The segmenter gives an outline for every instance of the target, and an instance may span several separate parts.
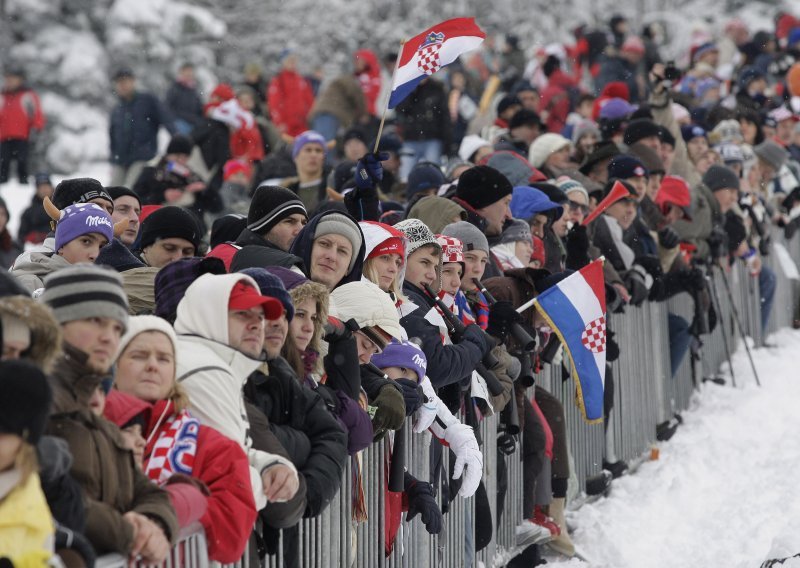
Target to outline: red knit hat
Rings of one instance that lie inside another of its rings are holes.
[[[440,235],[436,235],[436,239],[442,249],[442,264],[453,263],[464,263],[463,248],[463,242],[456,238]]]
[[[540,261],[540,267],[544,267],[546,260],[546,256],[544,244],[543,240],[536,236],[532,236],[533,246],[533,251],[530,260],[533,261]]]
[[[665,176],[662,181],[655,199],[655,203],[661,208],[662,212],[666,212],[669,205],[673,205],[682,209],[687,220],[691,221],[690,207],[691,205],[691,199],[689,187],[686,181],[682,178],[678,176]]]
[[[376,258],[385,255],[395,254],[401,257],[401,261],[405,259],[405,238],[402,232],[391,226],[380,223],[370,222],[364,222],[379,226],[390,236],[375,246],[369,253],[366,258]]]
[[[223,101],[227,101],[232,99],[235,97],[235,93],[232,87],[225,83],[219,83],[214,89],[211,94],[210,98],[217,97]]]
[[[226,162],[223,167],[223,180],[226,181],[238,173],[244,173],[249,178],[252,172],[251,166],[247,163],[240,160],[233,159]]]

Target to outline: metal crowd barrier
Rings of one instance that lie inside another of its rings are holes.
[[[714,376],[742,340],[731,308],[735,306],[745,332],[759,346],[762,342],[758,278],[751,275],[744,263],[736,262],[727,274],[731,294],[729,298],[719,269],[713,271],[714,304],[718,312],[718,323],[713,333],[703,336],[693,375],[691,353],[687,354],[674,377],[670,371],[667,313],[681,315],[690,325],[694,312],[693,299],[684,293],[662,303],[648,303],[607,317],[621,350],[619,360],[611,364],[616,390],[608,440],[602,424],[587,425],[574,403],[575,388],[572,380],[563,381],[561,370],[547,365],[536,381],[562,401],[564,407],[573,472],[582,491],[587,478],[600,472],[607,447],[613,447],[617,458],[634,461],[646,454],[656,440],[656,425],[688,407],[698,380]],[[409,568],[502,566],[515,546],[515,528],[522,519],[522,482],[521,441],[514,455],[497,457],[497,416],[485,418],[480,428],[483,441],[484,479],[494,526],[491,542],[476,554],[474,550],[475,498],[464,499],[456,496],[444,518],[444,531],[438,536],[429,535],[420,520],[403,521],[391,554],[385,557],[384,512],[387,442],[375,443],[359,455],[368,520],[357,524],[353,520],[353,481],[356,464],[351,460],[345,472],[339,494],[319,517],[302,521],[299,528],[300,555],[297,565],[312,568],[346,567]],[[798,304],[798,282],[790,279],[774,254],[766,258],[764,263],[776,272],[777,286],[768,332],[792,325]],[[211,564],[207,557],[202,529],[184,532],[165,567],[205,568]],[[433,483],[438,492],[441,484],[431,476],[431,434],[413,434],[406,427],[407,469],[416,477]],[[503,515],[497,519],[498,458],[505,461],[508,483]],[[780,232],[775,230],[772,241],[785,247],[793,259],[800,259],[800,238],[787,243]],[[102,557],[96,565],[101,568],[123,568],[127,563],[118,554]],[[266,565],[275,568],[285,565],[282,552],[266,558]],[[442,470],[448,473],[449,451],[444,450]],[[247,555],[236,567],[248,568]],[[440,491],[436,494],[440,505],[443,498]]]

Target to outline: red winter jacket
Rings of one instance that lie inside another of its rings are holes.
[[[297,136],[308,129],[306,119],[314,102],[314,96],[311,88],[307,80],[296,72],[284,69],[270,81],[267,97],[267,103],[272,122],[290,136]]]
[[[367,109],[370,114],[376,115],[376,103],[381,91],[381,78],[380,67],[377,56],[373,51],[366,49],[360,49],[354,53],[354,59],[366,62],[366,68],[356,76],[360,84],[367,103]]]
[[[42,113],[38,96],[30,89],[24,87],[13,92],[5,91],[0,95],[0,141],[13,140],[28,140],[31,129],[41,130],[45,124],[45,118]]]
[[[572,78],[559,69],[552,73],[548,79],[548,85],[542,90],[539,108],[541,113],[546,115],[546,125],[549,132],[559,133],[563,130],[571,105],[569,89],[574,88],[575,84]]]
[[[201,425],[197,441],[197,449],[192,470],[192,477],[204,483],[210,492],[205,513],[200,520],[205,530],[210,558],[221,563],[232,563],[238,560],[244,552],[257,516],[251,485],[248,458],[239,445],[210,427]],[[171,400],[162,400],[152,404],[112,389],[107,398],[104,416],[115,423],[124,424],[137,415],[143,413],[148,426],[143,434],[149,441],[145,449],[144,462],[148,461],[159,434],[152,434],[162,428],[166,418],[175,410]]]

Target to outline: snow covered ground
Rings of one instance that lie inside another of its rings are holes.
[[[567,516],[574,542],[589,562],[573,559],[569,561],[548,560],[562,566],[604,568],[661,568],[758,567],[766,559],[787,557],[800,553],[800,500],[797,489],[797,473],[800,468],[800,443],[798,411],[800,404],[800,374],[795,366],[800,348],[800,331],[784,330],[770,337],[775,346],[752,351],[762,387],[757,388],[743,347],[735,354],[734,365],[738,389],[706,383],[697,393],[689,411],[683,413],[684,424],[669,442],[659,444],[660,459],[644,463],[637,471],[614,482],[611,496],[584,506]],[[782,566],[800,567],[800,559],[791,559]]]

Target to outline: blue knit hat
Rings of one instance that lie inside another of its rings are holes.
[[[239,273],[247,275],[254,279],[258,285],[262,295],[272,297],[280,301],[284,308],[287,320],[292,321],[294,314],[294,307],[290,296],[280,278],[272,274],[267,270],[263,268],[254,267],[240,270]]]
[[[394,340],[379,353],[373,356],[371,362],[379,368],[384,369],[390,367],[402,367],[414,370],[418,377],[418,382],[422,382],[426,374],[427,360],[423,351],[415,344],[408,341],[398,342]]]
[[[304,146],[308,144],[315,143],[321,145],[323,149],[323,153],[325,151],[327,142],[323,135],[318,132],[311,130],[307,130],[302,133],[295,139],[292,152],[292,158],[295,159]]]
[[[57,251],[66,244],[81,236],[93,233],[98,233],[104,236],[110,243],[114,235],[114,226],[110,215],[102,208],[94,203],[80,203],[65,207],[57,224],[55,234],[55,250]]]

